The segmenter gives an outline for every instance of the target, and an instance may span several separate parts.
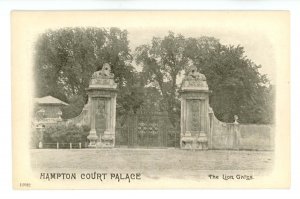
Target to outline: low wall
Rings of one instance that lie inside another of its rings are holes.
[[[251,150],[274,150],[274,127],[271,125],[247,124],[243,124],[225,123],[220,121],[214,116],[212,120],[211,131],[211,135],[212,149],[228,149]]]
[[[241,135],[240,142],[240,149],[263,150],[273,150],[274,148],[274,126],[270,125],[247,124],[240,124],[240,137]]]
[[[211,143],[212,149],[238,149],[238,142],[237,144],[238,139],[237,138],[238,134],[236,131],[239,125],[237,124],[229,123],[225,123],[218,120],[214,117],[212,123],[211,135],[212,133],[211,139]]]

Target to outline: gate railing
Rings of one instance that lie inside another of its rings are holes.
[[[127,119],[123,126],[117,125],[116,130],[116,146],[141,147],[147,147],[145,148],[154,147],[179,147],[180,139],[180,131],[179,127],[175,129],[170,122],[168,116],[164,114],[131,114],[127,115]]]
[[[38,147],[36,148],[45,149],[78,149],[87,148],[87,143],[80,143],[82,142],[76,143],[58,143],[60,142],[52,143],[44,143],[40,142]]]

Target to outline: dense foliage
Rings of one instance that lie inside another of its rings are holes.
[[[124,115],[130,111],[135,112],[144,106],[157,107],[161,110],[167,112],[172,123],[178,123],[180,115],[180,103],[178,94],[185,67],[191,62],[197,66],[198,70],[206,76],[209,87],[212,92],[210,98],[210,104],[218,118],[223,121],[233,122],[233,115],[238,115],[242,123],[269,123],[273,122],[274,98],[274,86],[270,85],[269,81],[266,76],[259,73],[259,66],[246,57],[243,47],[222,45],[217,39],[211,37],[189,38],[171,32],[163,38],[153,37],[152,42],[137,47],[133,55],[129,48],[129,42],[127,38],[127,31],[116,28],[106,29],[105,28],[66,28],[55,30],[50,30],[40,36],[36,44],[36,56],[34,68],[36,92],[37,97],[51,95],[71,104],[63,109],[63,118],[70,118],[79,114],[87,100],[86,89],[92,74],[97,70],[101,69],[103,63],[109,63],[112,67],[112,71],[115,75],[115,80],[118,84],[117,115]],[[133,59],[142,68],[142,72],[138,73],[133,66]]]
[[[137,63],[143,67],[143,74],[149,83],[156,84],[162,95],[167,105],[166,109],[171,117],[175,115],[174,120],[178,118],[179,105],[177,92],[179,88],[178,80],[182,79],[182,73],[184,68],[191,62],[196,65],[199,71],[204,74],[207,78],[208,85],[212,93],[210,97],[210,104],[218,118],[223,121],[232,122],[234,115],[238,115],[242,123],[269,123],[273,121],[274,97],[274,90],[266,76],[260,74],[258,70],[261,66],[255,64],[245,56],[243,47],[239,46],[227,46],[223,45],[216,39],[211,37],[189,38],[185,38],[181,35],[176,35],[171,32],[162,39],[154,37],[150,45],[141,45],[136,50],[136,57]]]
[[[36,44],[36,52],[34,69],[35,81],[35,89],[37,97],[50,95],[67,102],[71,105],[63,110],[63,118],[70,118],[79,114],[87,98],[85,89],[88,87],[91,76],[96,70],[100,70],[104,63],[109,63],[115,76],[115,80],[119,86],[119,100],[123,100],[122,96],[128,94],[125,88],[134,82],[134,69],[131,65],[132,57],[128,46],[127,31],[123,31],[117,28],[110,28],[109,30],[101,28],[94,28],[64,28],[57,30],[50,30],[40,36]]]
[[[244,48],[240,46],[224,46],[214,39],[204,37],[199,39],[188,39],[187,49],[191,51],[187,53],[201,72],[206,75],[209,87],[212,92],[210,99],[210,103],[214,110],[217,117],[224,121],[232,121],[232,115],[239,115],[242,122],[253,123],[267,123],[272,120],[273,98],[272,88],[266,76],[260,74],[258,70],[261,66],[255,64],[244,55]]]
[[[188,57],[184,53],[186,44],[185,39],[182,35],[175,36],[173,33],[171,33],[163,39],[154,37],[151,45],[142,45],[136,48],[136,62],[143,67],[143,74],[145,78],[150,83],[156,84],[164,100],[165,110],[169,113],[169,117],[174,125],[179,119],[180,104],[178,100],[178,89],[177,80],[179,73],[183,70],[185,66],[188,62]]]
[[[75,125],[68,126],[62,125],[56,125],[58,126],[54,126],[46,127],[44,133],[43,139],[44,143],[55,143],[59,142],[60,143],[77,143],[81,142],[83,143],[87,141],[87,138],[89,131],[87,131],[82,127],[78,127]]]

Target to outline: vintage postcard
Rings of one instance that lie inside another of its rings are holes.
[[[12,63],[13,189],[97,189],[202,188],[288,188],[290,184],[290,78],[289,74],[290,40],[290,16],[288,11],[12,11],[11,19]]]

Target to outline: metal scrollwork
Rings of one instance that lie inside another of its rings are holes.
[[[150,123],[148,124],[143,122],[139,122],[141,123],[138,123],[138,133],[141,134],[147,134],[145,133],[154,134],[152,135],[158,134],[158,124],[156,123]]]

